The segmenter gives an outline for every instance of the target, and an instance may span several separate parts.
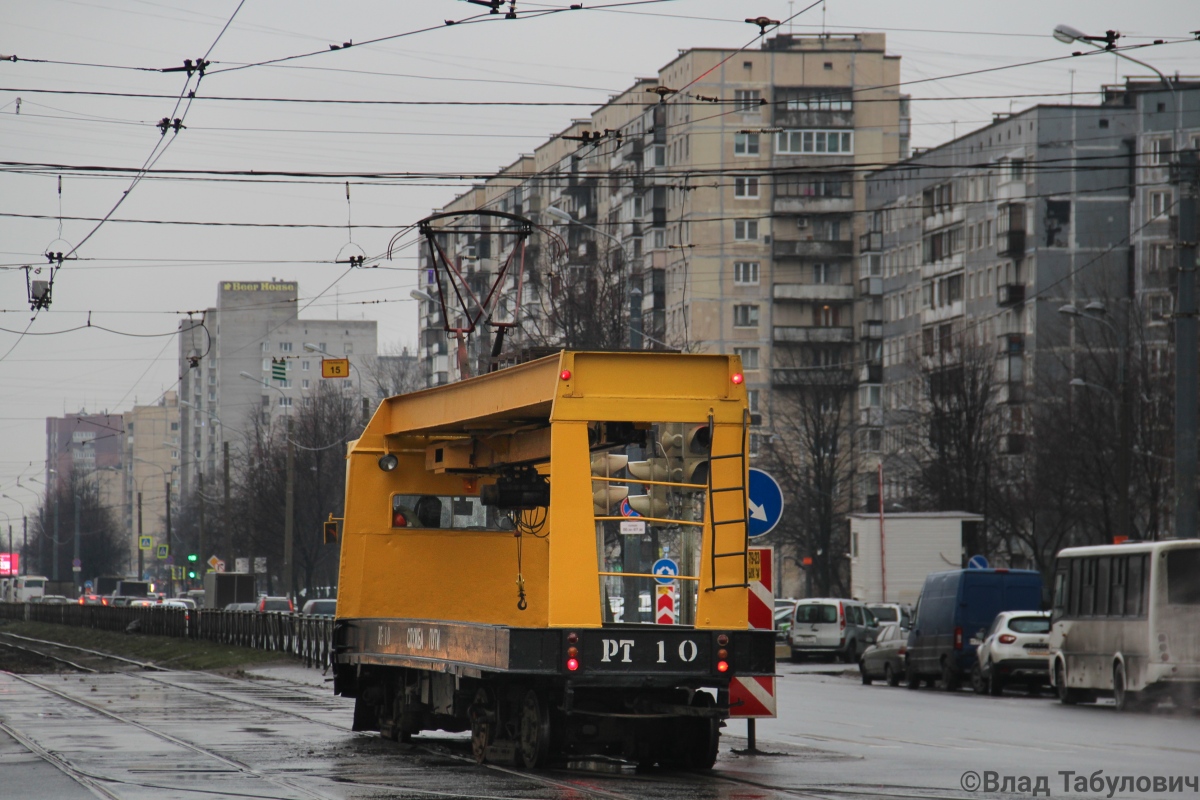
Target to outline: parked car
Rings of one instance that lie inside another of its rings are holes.
[[[918,689],[923,681],[930,684],[939,679],[946,690],[957,690],[976,662],[976,645],[972,640],[982,640],[987,629],[1000,612],[1011,610],[1035,611],[1042,607],[1042,581],[1040,573],[1032,570],[969,569],[934,573],[927,576],[916,610],[907,643],[906,674],[909,689]]]
[[[305,602],[302,608],[301,613],[305,615],[324,616],[334,616],[336,611],[336,598],[328,598],[324,599],[311,599]]]
[[[855,663],[865,648],[874,642],[878,629],[878,622],[864,604],[856,600],[836,598],[800,599],[794,611],[788,638],[793,660],[802,660],[810,655],[836,656],[849,663]]]
[[[238,603],[231,603],[225,606],[224,611],[257,611],[257,603],[251,602],[240,602]]]
[[[1000,696],[1006,684],[1014,682],[1024,683],[1033,694],[1049,683],[1049,650],[1050,612],[1013,611],[1000,613],[977,648],[977,662],[971,673],[972,686],[977,693]]]
[[[867,606],[882,626],[891,623],[898,623],[900,628],[907,630],[911,629],[911,608],[907,605],[892,603],[869,603]]]
[[[80,595],[78,602],[81,605],[108,605],[108,598],[102,595],[94,593],[84,593]]]
[[[286,597],[280,597],[264,596],[259,598],[254,610],[261,612],[275,612],[290,613],[294,612],[294,607],[290,598]]]
[[[905,671],[905,658],[907,646],[907,631],[895,623],[881,625],[876,642],[865,650],[859,662],[860,672],[863,684],[870,685],[873,680],[883,679],[892,687],[898,686]]]
[[[181,605],[193,611],[197,606],[195,601],[189,597],[176,597],[178,598],[163,599],[159,601],[160,605]]]
[[[774,627],[776,634],[776,643],[785,645],[788,641],[788,632],[791,627],[792,617],[798,600],[786,598],[776,598],[774,605]]]
[[[31,602],[36,602],[45,605],[62,605],[69,604],[73,602],[66,597],[61,595],[44,595],[32,599]]]

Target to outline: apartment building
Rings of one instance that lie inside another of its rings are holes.
[[[853,270],[865,201],[862,172],[908,155],[907,101],[898,92],[900,58],[886,54],[884,34],[775,35],[760,50],[694,49],[683,51],[652,78],[643,78],[484,183],[459,196],[440,211],[507,210],[527,216],[538,226],[527,244],[518,329],[509,333],[501,363],[554,344],[737,353],[741,356],[757,420],[769,415],[769,391],[802,385],[811,367],[856,363],[859,343],[857,282]],[[421,359],[429,385],[458,379],[453,343],[440,328],[433,262],[423,251]],[[465,273],[490,279],[508,251],[502,242],[484,245],[473,235],[447,235],[444,247]],[[612,323],[583,331],[574,329],[573,304]],[[485,337],[478,335],[470,364],[488,369]],[[510,309],[517,305],[516,277],[509,277],[500,291]]]
[[[181,496],[187,497],[198,487],[201,473],[214,482],[223,472],[223,443],[235,450],[243,444],[245,430],[256,421],[272,424],[300,406],[322,381],[321,364],[322,356],[351,359],[351,378],[337,383],[344,390],[374,395],[363,383],[365,360],[376,356],[377,324],[374,320],[300,319],[297,311],[298,283],[274,281],[224,281],[217,285],[217,305],[206,310],[201,321],[198,317],[180,324],[179,340],[180,459],[178,463]],[[274,380],[272,370],[276,360],[284,365],[286,380]]]
[[[902,431],[922,406],[926,380],[931,371],[953,371],[969,349],[994,354],[1004,432],[1000,444],[1001,454],[1022,454],[1030,431],[1029,406],[1040,398],[1065,396],[1076,372],[1079,348],[1105,331],[1080,327],[1101,324],[1060,310],[1066,307],[1120,310],[1125,303],[1139,303],[1162,333],[1158,358],[1166,367],[1168,320],[1171,306],[1169,210],[1174,202],[1167,172],[1177,125],[1183,124],[1178,138],[1196,147],[1197,108],[1189,98],[1184,115],[1171,114],[1173,95],[1160,84],[1130,80],[1124,87],[1106,87],[1103,102],[1093,106],[1041,105],[1013,115],[998,115],[992,124],[870,175],[865,183],[869,229],[861,241],[860,270],[867,362],[860,390],[861,450],[882,457],[902,450]],[[878,500],[877,478],[868,458],[861,461],[861,495],[871,509]],[[897,478],[884,481],[884,502],[900,501],[910,492]]]
[[[178,466],[181,460],[180,408],[176,391],[168,391],[155,405],[137,405],[123,414],[124,435],[122,461],[124,476],[121,508],[117,516],[123,523],[127,534],[128,558],[124,574],[133,575],[137,574],[139,535],[150,536],[154,546],[175,544],[168,535],[167,521],[172,509],[178,511],[180,503]],[[162,562],[157,559],[157,548],[144,553],[144,564],[156,575]]]

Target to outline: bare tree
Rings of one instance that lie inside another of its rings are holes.
[[[771,433],[760,454],[761,463],[775,476],[789,502],[789,511],[772,534],[794,557],[812,557],[812,590],[818,595],[846,595],[848,585],[846,516],[850,503],[850,487],[853,473],[851,401],[854,390],[853,373],[847,368],[837,366],[796,370],[799,377],[793,386],[773,391],[769,411]]]
[[[297,588],[305,587],[310,595],[337,584],[338,548],[322,544],[321,525],[329,516],[343,516],[345,483],[345,454],[347,445],[362,432],[355,406],[355,398],[337,388],[323,383],[305,399],[292,419],[291,443],[294,449],[293,522],[294,531],[293,568],[298,576]],[[249,445],[246,461],[239,469],[238,489],[232,500],[240,526],[239,539],[249,544],[255,555],[267,556],[273,578],[282,580],[286,498],[287,419],[276,419],[272,425],[255,418],[247,432]]]
[[[79,555],[84,576],[123,574],[128,563],[128,544],[118,523],[115,509],[103,505],[101,493],[95,481],[90,479],[94,473],[72,470],[49,487],[43,505],[31,521],[32,531],[30,551],[43,553],[38,568],[48,575],[56,553],[60,580],[71,581],[76,518],[78,513],[79,535]],[[58,516],[57,537],[54,521]]]
[[[364,376],[364,391],[372,392],[379,399],[409,393],[424,388],[424,377],[417,357],[409,351],[408,347],[395,342],[384,346],[378,355],[364,358],[360,367]]]

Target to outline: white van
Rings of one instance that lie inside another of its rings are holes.
[[[1177,704],[1192,705],[1200,690],[1200,543],[1198,539],[1069,548],[1057,553],[1049,645],[1051,681],[1064,705],[1091,701],[1100,696],[1112,696],[1119,711],[1155,705],[1160,698],[1173,695]]]
[[[874,642],[879,632],[879,623],[869,609],[860,601],[840,598],[807,598],[798,601],[793,613],[788,638],[793,660],[801,660],[810,655],[836,656],[849,663],[855,663],[867,647]]]
[[[45,586],[48,579],[44,576],[26,575],[10,579],[9,590],[9,601],[20,603],[29,602],[35,598],[41,598],[45,593]]]

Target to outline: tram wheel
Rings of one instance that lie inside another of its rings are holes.
[[[485,761],[487,748],[494,742],[497,710],[492,692],[486,688],[479,688],[475,695],[471,710],[471,741],[472,753],[478,764]]]
[[[710,770],[714,766],[718,753],[720,737],[720,719],[700,717],[688,719],[691,736],[687,737],[690,746],[687,756],[687,767],[694,770]],[[697,691],[693,696],[691,705],[700,708],[711,709],[716,705],[710,693]]]
[[[524,695],[519,712],[519,738],[517,754],[522,766],[526,768],[536,768],[546,763],[550,747],[550,717],[548,704],[544,696],[535,689],[529,689]]]

